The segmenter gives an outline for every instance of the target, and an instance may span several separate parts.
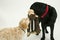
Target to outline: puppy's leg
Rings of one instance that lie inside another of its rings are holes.
[[[50,37],[51,35],[51,40],[54,40],[53,34],[54,28],[54,24],[52,25],[50,25],[51,32]]]
[[[42,36],[41,40],[45,40],[45,32],[44,29],[45,31],[45,26],[43,24],[42,27]]]

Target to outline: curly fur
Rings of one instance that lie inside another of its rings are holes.
[[[5,29],[0,30],[0,40],[22,40],[24,33],[25,30],[28,28],[29,20],[28,18],[25,19],[24,17],[23,19],[20,21],[19,26],[14,28],[5,28]],[[22,30],[22,29],[24,29]],[[24,31],[23,30],[24,30]]]

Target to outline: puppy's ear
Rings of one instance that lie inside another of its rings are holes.
[[[25,23],[23,23],[22,25],[21,23],[22,28],[27,29],[28,27],[29,26]]]
[[[28,28],[27,21],[29,20],[25,19],[22,19],[19,24],[19,26],[23,28],[23,29],[27,29]]]
[[[24,18],[19,22],[19,26],[21,26],[21,24],[23,24],[25,20],[25,18]]]

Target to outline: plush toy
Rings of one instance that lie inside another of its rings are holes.
[[[28,31],[28,36],[32,33],[36,32],[36,36],[37,35],[40,33],[40,29],[39,24],[38,16],[34,14],[34,12],[31,8],[30,11],[28,13],[28,17],[30,20],[29,29],[28,27],[27,33]],[[31,28],[31,32],[30,30]],[[33,28],[33,26],[34,26],[34,27]],[[33,29],[34,29],[34,30],[33,31]]]

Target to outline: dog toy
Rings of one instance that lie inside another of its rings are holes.
[[[28,27],[27,33],[28,31],[28,36],[32,33],[36,32],[36,35],[40,35],[39,34],[41,30],[39,26],[39,21],[38,16],[34,14],[33,10],[30,10],[28,13],[28,17],[30,20],[29,29]],[[31,28],[31,32],[30,30]],[[34,26],[34,27],[33,28],[33,26]],[[33,31],[33,29],[34,29],[34,30]]]

